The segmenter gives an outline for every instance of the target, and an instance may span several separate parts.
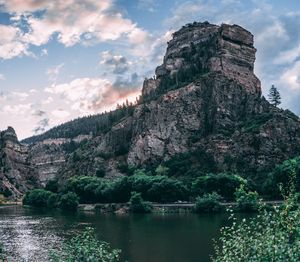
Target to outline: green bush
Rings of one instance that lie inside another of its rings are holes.
[[[180,200],[186,200],[188,197],[188,193],[187,189],[183,184],[182,182],[172,179],[167,178],[169,179],[163,179],[162,181],[158,182],[154,182],[151,187],[147,192],[148,198],[147,200],[151,200],[150,201],[163,203],[174,202]]]
[[[5,188],[4,193],[3,192],[4,197],[8,198],[12,196],[12,194],[11,190],[10,190],[7,188]]]
[[[217,193],[214,192],[210,194],[205,194],[201,197],[197,197],[196,200],[194,208],[194,211],[197,213],[212,213],[221,212],[223,209],[223,207],[220,202],[221,198]]]
[[[141,194],[142,193],[133,192],[131,193],[130,204],[130,211],[133,213],[149,213],[151,212],[153,207],[152,206],[149,202],[146,202],[142,199]]]
[[[93,228],[87,228],[84,232],[77,235],[70,240],[63,244],[61,250],[52,250],[49,256],[49,260],[53,262],[112,262],[116,262],[120,261],[120,251],[116,249],[112,249],[108,243],[101,241],[97,240]]]
[[[226,199],[230,200],[234,198],[234,194],[236,190],[236,188],[239,188],[242,184],[246,185],[247,181],[239,176],[225,173],[220,173],[222,174],[209,174],[205,176],[202,176],[195,180],[192,184],[192,191],[194,196],[201,196],[205,194],[206,193],[210,193],[215,192]]]
[[[50,191],[54,193],[57,193],[58,191],[58,180],[54,179],[55,180],[49,180],[46,185],[45,188],[45,190]]]
[[[120,203],[124,203],[129,201],[131,193],[131,185],[130,181],[128,177],[123,177],[118,179],[117,179],[107,184],[107,186],[102,190],[103,195],[107,201],[111,202]]]
[[[79,202],[78,203],[79,199],[78,196],[75,194],[77,193],[69,192],[61,196],[59,204],[59,206],[62,210],[75,211],[77,209]]]
[[[42,189],[33,189],[35,190],[28,191],[25,195],[23,199],[23,203],[24,205],[28,205],[36,207],[47,207],[48,200],[49,198],[53,193],[49,191]]]
[[[212,172],[216,172],[217,169],[215,161],[212,154],[208,153],[199,147],[198,149],[190,152],[182,153],[176,155],[166,162],[164,164],[165,167],[169,168],[168,173],[173,176],[179,177],[183,176],[192,175],[206,174]]]
[[[0,205],[4,203],[5,201],[5,199],[3,195],[1,193],[0,196]]]
[[[243,185],[241,185],[239,189],[236,190],[235,195],[237,204],[236,209],[237,210],[241,212],[254,212],[258,211],[260,206],[261,206],[258,193],[256,192],[246,192]]]
[[[67,181],[63,191],[64,193],[73,192],[78,195],[80,203],[99,203],[108,202],[123,203],[128,202],[131,196],[131,192],[135,191],[141,194],[142,198],[148,201],[163,202],[173,202],[179,200],[186,200],[188,197],[188,191],[186,187],[183,183],[177,180],[169,178],[166,176],[154,176],[146,175],[144,170],[138,168],[131,177],[124,176],[114,180],[110,180],[94,177],[88,177],[84,176],[80,177],[73,177]]]
[[[233,262],[240,261],[263,262],[267,261],[279,262],[286,261],[295,262],[300,261],[300,209],[298,203],[298,196],[295,189],[295,183],[296,173],[292,169],[290,176],[291,183],[289,183],[288,194],[284,195],[284,203],[282,207],[275,207],[274,211],[270,212],[265,210],[260,210],[258,216],[248,220],[244,219],[240,222],[236,217],[231,216],[232,226],[222,228],[221,232],[221,236],[215,247],[215,254],[212,260],[214,262]]]
[[[66,183],[63,192],[65,193],[69,192],[73,192],[76,193],[79,198],[79,202],[82,203],[90,203],[105,202],[103,195],[101,192],[106,186],[107,182],[106,180],[97,177],[83,176],[78,176],[70,178]]]
[[[132,191],[135,191],[141,193],[142,198],[147,200],[151,200],[151,196],[149,196],[149,193],[148,193],[154,183],[159,183],[163,180],[168,178],[164,176],[149,176],[144,173],[145,172],[141,170],[137,170],[134,174],[134,175],[130,177],[130,181],[132,189]]]
[[[57,208],[59,204],[59,201],[60,199],[58,194],[53,193],[49,195],[47,202],[47,207],[50,208]]]
[[[106,173],[104,168],[102,167],[101,167],[97,169],[96,172],[96,176],[101,178],[105,177]]]
[[[285,161],[281,164],[276,166],[276,168],[270,173],[269,174],[265,182],[264,187],[264,192],[269,196],[274,199],[274,198],[278,199],[282,197],[280,190],[280,185],[284,186],[288,185],[289,175],[294,167],[295,168],[296,178],[296,188],[299,193],[300,191],[300,156],[293,159],[290,159]]]
[[[167,176],[169,173],[169,168],[162,165],[159,165],[155,170],[155,174],[159,176]]]

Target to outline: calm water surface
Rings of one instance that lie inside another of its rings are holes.
[[[122,250],[122,261],[139,262],[208,262],[212,249],[212,239],[218,237],[220,227],[226,224],[227,220],[227,215],[166,214],[128,215],[100,214],[81,212],[74,214],[66,214],[56,211],[51,212],[32,209],[19,206],[0,206],[0,239],[4,244],[10,255],[9,261],[37,261],[39,262],[48,261],[47,256],[50,249],[59,246],[61,242],[73,236],[76,232],[80,232],[84,227],[89,226],[95,228],[98,238],[110,243],[114,248],[118,248]]]

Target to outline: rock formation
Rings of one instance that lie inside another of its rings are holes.
[[[279,109],[269,104],[261,94],[260,82],[253,72],[256,50],[253,44],[253,34],[239,26],[223,24],[219,26],[207,22],[188,24],[173,34],[173,39],[169,42],[163,63],[155,69],[155,77],[145,80],[140,101],[131,111],[103,131],[91,137],[75,150],[67,152],[63,145],[70,142],[69,137],[53,138],[49,132],[48,140],[35,138],[36,143],[29,146],[30,150],[18,144],[13,136],[15,150],[19,151],[18,156],[13,154],[15,159],[20,158],[23,164],[29,158],[30,164],[38,174],[39,182],[44,183],[57,174],[61,178],[76,175],[95,175],[100,171],[105,169],[107,176],[121,175],[123,166],[134,166],[151,167],[167,161],[181,154],[201,149],[204,158],[210,156],[216,172],[229,171],[256,178],[256,180],[263,179],[263,175],[284,160],[300,154],[300,122],[298,117],[288,110]],[[54,129],[56,136],[60,128],[67,131],[66,125]],[[2,140],[6,135],[1,133]],[[2,152],[12,152],[6,149]]]
[[[5,195],[5,196],[13,199],[17,199],[21,197],[23,193],[27,190],[36,186],[38,186],[38,182],[37,175],[34,169],[28,160],[28,146],[21,144],[18,140],[15,132],[12,127],[8,127],[7,130],[0,132],[0,193]]]

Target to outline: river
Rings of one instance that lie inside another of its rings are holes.
[[[0,206],[0,239],[4,244],[5,248],[10,254],[9,262],[17,262],[22,261],[39,262],[48,261],[47,257],[50,249],[59,246],[61,242],[73,236],[76,232],[80,232],[84,227],[89,226],[94,228],[99,239],[109,242],[114,248],[118,248],[122,250],[122,261],[137,262],[207,262],[212,252],[212,248],[213,244],[212,239],[218,237],[220,228],[227,223],[227,215],[223,214],[213,215],[179,214],[157,214],[135,215],[95,214],[97,213],[80,212],[73,214],[68,214],[57,211],[40,210],[18,206]]]

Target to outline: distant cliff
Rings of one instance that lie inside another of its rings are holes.
[[[169,42],[162,65],[157,67],[153,78],[144,80],[142,96],[136,105],[128,105],[113,112],[81,119],[66,123],[40,136],[26,139],[24,142],[28,143],[28,161],[38,175],[39,182],[43,183],[57,175],[61,179],[74,175],[95,175],[120,176],[131,166],[138,166],[150,169],[160,164],[166,165],[172,161],[190,161],[192,169],[205,172],[215,172],[230,171],[246,176],[250,176],[256,181],[264,180],[264,174],[273,168],[276,164],[300,154],[300,122],[298,117],[288,110],[281,110],[269,104],[261,94],[260,80],[254,74],[255,49],[252,34],[240,26],[223,24],[219,26],[206,23],[190,23],[173,34],[173,39]],[[187,175],[178,169],[178,175]]]
[[[29,189],[34,187],[39,186],[38,178],[36,171],[32,166],[28,160],[28,146],[21,144],[18,140],[14,130],[12,127],[8,127],[7,130],[0,132],[0,194],[3,194],[7,197],[18,199],[25,192]]]

